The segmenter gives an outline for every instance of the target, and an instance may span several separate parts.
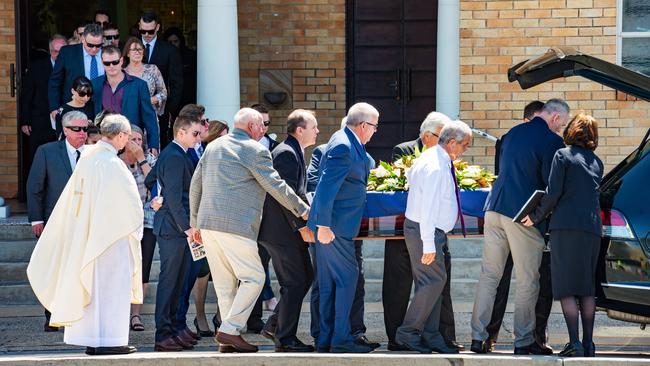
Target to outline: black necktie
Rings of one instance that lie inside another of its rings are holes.
[[[148,42],[145,46],[145,62],[148,63],[149,63],[150,53],[150,45]]]
[[[80,157],[80,152],[79,150],[75,150],[76,152],[76,161],[77,163]]]

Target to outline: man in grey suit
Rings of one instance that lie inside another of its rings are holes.
[[[198,242],[205,241],[205,251],[213,275],[214,283],[223,320],[216,337],[220,352],[257,352],[257,347],[246,342],[240,335],[262,289],[265,276],[258,252],[257,241],[266,192],[294,215],[306,219],[309,208],[281,178],[273,166],[270,152],[257,141],[263,136],[264,128],[261,114],[250,108],[243,108],[234,116],[234,128],[231,133],[209,144],[197,166],[190,187],[190,225],[198,231],[194,238]]]
[[[32,229],[36,237],[40,237],[46,223],[53,210],[56,203],[70,177],[82,150],[87,137],[88,119],[84,113],[77,111],[72,111],[65,114],[62,119],[63,130],[66,140],[51,142],[40,146],[37,150],[29,174],[27,184],[27,195],[28,219],[32,225]],[[58,327],[50,327],[49,322],[49,312],[45,310],[46,320],[44,327],[45,332],[58,331]]]

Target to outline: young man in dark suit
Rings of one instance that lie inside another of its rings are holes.
[[[67,44],[67,40],[64,36],[56,34],[49,40],[49,57],[37,59],[31,62],[25,73],[21,90],[20,102],[21,130],[29,139],[30,152],[27,160],[31,162],[38,147],[48,142],[56,140],[56,136],[50,120],[50,112],[48,104],[43,102],[48,99],[48,85],[50,76],[61,48]]]
[[[176,119],[173,130],[175,138],[161,153],[156,165],[157,175],[157,182],[160,186],[159,195],[163,197],[162,207],[155,213],[153,230],[159,246],[161,266],[156,298],[155,319],[156,323],[155,344],[154,351],[178,351],[192,348],[196,341],[187,328],[178,333],[177,315],[178,302],[188,268],[187,256],[191,255],[188,245],[194,233],[194,229],[190,227],[189,208],[189,189],[194,170],[194,166],[186,151],[193,147],[200,141],[201,123],[182,116]]]
[[[275,313],[267,323],[269,327],[277,318],[277,323],[271,333],[263,333],[267,336],[272,335],[277,352],[313,352],[313,346],[304,344],[296,336],[297,329],[303,300],[311,285],[313,278],[313,272],[307,244],[300,232],[310,233],[304,220],[296,217],[267,193],[264,206],[258,241],[270,254],[280,286],[281,299]],[[299,109],[292,112],[287,118],[287,139],[276,147],[272,153],[273,166],[292,189],[306,202],[306,166],[304,156],[304,149],[315,144],[318,131],[317,122],[313,112]]]
[[[170,140],[169,132],[171,118],[176,115],[181,106],[180,105],[183,89],[183,66],[181,57],[178,49],[164,40],[157,38],[160,27],[158,16],[154,11],[146,11],[142,13],[139,22],[139,29],[145,49],[143,62],[157,65],[162,75],[168,92],[168,96],[165,108],[165,114],[158,117],[160,127],[161,145],[164,148]]]
[[[71,91],[73,80],[79,76],[85,76],[90,80],[95,78],[104,74],[104,69],[100,55],[100,51],[103,45],[103,30],[98,24],[89,24],[85,26],[81,40],[81,44],[70,45],[62,47],[54,65],[49,81],[48,92],[48,98],[50,114],[53,119],[61,105],[71,100]]]
[[[72,174],[80,155],[87,137],[88,119],[86,115],[79,111],[72,111],[65,114],[62,119],[63,129],[65,140],[46,143],[37,149],[27,182],[27,197],[28,219],[31,223],[33,232],[36,237],[40,236],[51,214],[58,199]],[[45,311],[46,321],[44,327],[45,332],[58,331],[58,327],[51,327],[49,323],[50,313]]]

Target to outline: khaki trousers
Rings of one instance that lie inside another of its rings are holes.
[[[471,323],[473,340],[485,341],[488,337],[487,327],[490,322],[497,288],[502,276],[509,253],[511,252],[515,271],[516,283],[514,322],[515,347],[521,347],[526,346],[534,342],[535,316],[535,307],[539,291],[539,269],[544,247],[543,237],[535,227],[527,227],[518,223],[513,223],[511,218],[492,211],[487,211],[485,215],[484,237],[485,239],[483,255],[482,270],[477,287]]]
[[[262,291],[265,275],[258,252],[257,242],[237,235],[204,229],[200,231],[205,247],[206,255],[212,275],[213,283],[218,300],[218,305],[223,319],[219,331],[232,335],[239,335],[242,329],[244,328],[257,299]]]

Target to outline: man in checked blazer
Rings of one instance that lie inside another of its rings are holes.
[[[273,166],[270,152],[258,140],[263,136],[264,128],[261,114],[250,108],[243,108],[234,116],[234,128],[231,133],[209,144],[197,166],[190,187],[190,225],[201,232],[194,235],[197,242],[204,241],[206,254],[213,276],[214,285],[223,321],[216,338],[220,352],[257,352],[257,347],[246,342],[240,335],[262,289],[265,276],[258,252],[257,241],[265,196],[267,192],[279,203],[297,217],[307,218],[309,208],[281,178]]]

